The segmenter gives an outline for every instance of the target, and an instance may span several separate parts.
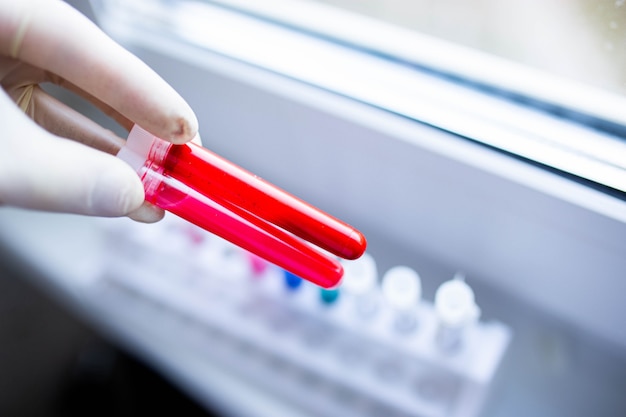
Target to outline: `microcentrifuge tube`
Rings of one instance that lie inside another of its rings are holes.
[[[320,300],[323,304],[328,305],[332,305],[338,302],[340,295],[340,291],[338,287],[329,289],[323,288],[319,288],[320,294]]]
[[[369,292],[373,290],[377,284],[377,267],[374,259],[367,251],[359,259],[351,261],[341,261],[344,268],[344,277],[342,283],[343,290],[352,294],[361,295]]]
[[[439,323],[436,338],[436,342],[439,348],[445,351],[451,352],[459,349],[462,345],[465,331],[478,320],[480,313],[480,308],[476,305],[474,293],[461,275],[457,275],[454,279],[444,282],[437,290],[435,296],[435,310]]]
[[[421,286],[421,280],[417,272],[411,268],[406,266],[395,266],[386,272],[383,277],[381,290],[389,306],[397,312],[395,323],[396,330],[403,332],[407,332],[413,330],[416,324],[417,307],[420,300],[422,291]]]
[[[286,287],[289,291],[295,291],[299,289],[301,287],[303,283],[303,279],[289,271],[285,270],[283,270],[284,276],[284,280]]]
[[[375,290],[378,284],[378,272],[376,262],[372,255],[366,252],[359,259],[350,261],[346,260],[342,260],[342,265],[344,269],[344,275],[341,287],[342,291],[354,301],[357,314],[363,318],[370,318],[379,310],[380,299],[379,292]]]
[[[265,260],[259,256],[254,254],[250,252],[247,252],[247,256],[250,267],[253,277],[258,278],[262,277],[267,270],[270,264]]]

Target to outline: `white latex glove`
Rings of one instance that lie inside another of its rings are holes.
[[[137,220],[149,222],[159,220],[163,214],[161,210],[144,202],[143,188],[136,173],[122,161],[114,157],[123,142],[121,138],[63,104],[43,91],[37,84],[45,82],[55,83],[88,99],[127,129],[135,122],[157,136],[175,143],[183,143],[193,138],[197,131],[197,119],[188,105],[171,87],[147,66],[108,37],[88,19],[64,2],[56,0],[0,0],[0,83],[3,89],[0,94],[0,204],[41,210],[67,212],[103,216],[129,216]]]

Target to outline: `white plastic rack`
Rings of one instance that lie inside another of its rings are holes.
[[[168,316],[187,323],[190,330],[185,333],[204,359],[313,416],[360,416],[401,417],[474,416],[478,414],[510,339],[510,330],[502,323],[478,321],[479,311],[470,288],[458,277],[449,281],[456,290],[437,293],[437,305],[422,299],[419,275],[406,267],[393,268],[382,276],[385,290],[381,292],[373,258],[366,254],[363,260],[346,264],[345,284],[334,290],[324,290],[304,282],[220,239],[175,218],[169,216],[161,225],[147,227],[129,222],[108,228],[108,263],[98,290],[120,301],[122,293],[135,304],[147,303],[159,312],[165,327]],[[411,288],[414,305],[407,305],[407,288]]]

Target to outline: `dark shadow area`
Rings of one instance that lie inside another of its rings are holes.
[[[54,417],[77,417],[81,416],[100,417],[110,416],[123,417],[171,414],[192,417],[211,417],[216,415],[208,412],[188,398],[156,373],[134,357],[103,343],[95,343],[82,350],[71,368],[71,376],[66,380],[65,385],[54,407]]]
[[[105,417],[123,417],[171,414],[194,417],[211,417],[216,415],[205,410],[162,377],[137,359],[105,340],[91,327],[72,314],[28,280],[26,269],[16,268],[13,261],[4,254],[0,252],[0,416],[25,417],[72,417],[76,416]]]

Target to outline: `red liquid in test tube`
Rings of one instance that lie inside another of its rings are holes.
[[[191,143],[183,145],[172,145],[163,161],[163,173],[177,179],[208,196],[225,207],[242,209],[240,215],[255,224],[259,218],[274,224],[342,258],[355,259],[362,255],[366,246],[364,236],[354,228],[256,176],[200,146]]]
[[[366,241],[362,234],[350,226],[283,191],[211,152],[195,144],[173,145],[153,136],[136,125],[132,130],[126,145],[118,155],[136,169],[142,179],[146,193],[146,200],[236,244],[265,259],[299,276],[325,288],[336,286],[340,282],[343,272],[341,264],[336,260],[315,249],[298,237],[316,245],[338,256],[349,259],[356,259],[365,251]]]

